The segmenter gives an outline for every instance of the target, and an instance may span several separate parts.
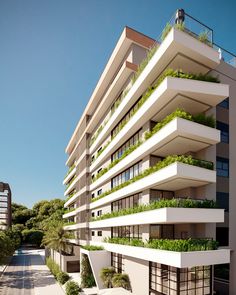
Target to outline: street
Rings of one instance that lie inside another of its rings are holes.
[[[26,250],[18,250],[13,257],[9,266],[8,266],[0,279],[0,295],[38,295],[40,294],[45,295],[49,294],[51,295],[58,294],[56,295],[64,294],[62,288],[58,285],[53,277],[44,263],[43,257],[43,250]]]

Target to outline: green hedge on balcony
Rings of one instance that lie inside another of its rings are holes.
[[[185,240],[183,239],[153,239],[146,242],[142,242],[144,241],[138,239],[120,238],[105,238],[104,241],[106,243],[111,243],[125,245],[130,246],[150,248],[155,249],[173,251],[182,252],[197,251],[216,250],[218,246],[218,242],[211,239],[198,239],[190,238]]]
[[[178,70],[168,69],[162,74],[161,74],[156,83],[154,86],[150,86],[147,90],[142,96],[138,103],[138,107],[136,111],[121,125],[119,131],[121,131],[126,124],[127,124],[130,119],[140,108],[156,89],[164,80],[167,77],[172,77],[186,79],[196,80],[210,82],[218,83],[220,82],[218,78],[211,75],[206,74],[202,74],[184,73],[180,69]],[[97,159],[110,143],[112,141],[109,141],[97,154],[94,160]]]
[[[82,248],[89,251],[97,251],[104,250],[104,247],[100,246],[86,245],[84,246],[79,246]]]
[[[118,211],[114,211],[109,213],[104,214],[98,217],[95,217],[91,218],[91,221],[95,221],[118,217],[147,211],[163,208],[169,207],[176,208],[216,208],[216,202],[213,200],[206,200],[208,199],[201,200],[187,199],[177,198],[173,198],[171,199],[161,199],[157,201],[155,201],[149,204],[139,205],[135,207],[131,208],[122,209]]]
[[[216,121],[214,117],[212,115],[208,116],[204,114],[192,115],[184,110],[179,108],[176,109],[176,110],[166,117],[160,122],[156,124],[152,130],[145,133],[145,140],[146,140],[152,136],[170,122],[176,118],[180,118],[192,121],[209,127],[215,128],[216,126]],[[101,170],[92,181],[93,182],[94,182],[107,172],[113,167],[117,164],[123,159],[139,147],[144,141],[139,140],[136,144],[131,146],[124,152],[120,158],[115,160],[106,167]]]
[[[181,155],[170,155],[172,156],[167,156],[164,160],[160,161],[155,165],[149,168],[148,168],[138,175],[131,179],[103,193],[99,196],[93,199],[92,198],[92,202],[96,201],[120,189],[127,186],[132,183],[136,182],[136,181],[153,173],[173,163],[178,162],[186,164],[200,167],[212,170],[214,169],[214,166],[212,162],[207,161],[203,160],[195,159],[190,155],[189,156]]]

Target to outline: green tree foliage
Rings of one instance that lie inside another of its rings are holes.
[[[115,274],[116,273],[114,268],[113,267],[109,267],[107,268],[102,268],[100,272],[100,276],[102,280],[105,287],[107,288],[111,288],[112,286],[112,281],[113,277]]]
[[[7,257],[12,255],[17,248],[19,247],[20,241],[20,236],[18,232],[10,229],[6,230],[8,231],[0,231],[0,264],[2,264],[6,261]]]
[[[81,290],[81,288],[79,286],[77,282],[73,281],[69,281],[68,283],[67,281],[66,288],[66,295],[78,295]]]

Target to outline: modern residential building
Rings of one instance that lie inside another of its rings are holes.
[[[67,241],[76,249],[75,261],[87,254],[98,289],[104,287],[99,274],[103,267],[113,266],[116,271],[128,274],[132,292],[137,295],[158,294],[212,294],[216,291],[220,294],[236,295],[236,241],[235,230],[236,218],[234,212],[236,208],[235,188],[236,159],[234,155],[236,148],[236,142],[231,135],[236,122],[236,70],[235,56],[213,43],[213,31],[187,14],[179,9],[173,19],[166,25],[159,40],[155,40],[128,27],[124,29],[66,148],[68,173],[64,180],[67,212],[63,217],[67,223],[65,230],[74,233],[74,238]],[[81,247],[87,245],[101,246],[103,250],[92,251]]]
[[[4,230],[10,227],[11,225],[11,191],[10,187],[8,183],[0,182],[0,229],[3,230]]]

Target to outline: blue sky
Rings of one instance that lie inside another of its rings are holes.
[[[163,27],[177,8],[184,8],[186,12],[214,29],[214,40],[228,50],[236,53],[236,31],[235,20],[236,2],[231,0],[225,1],[216,0],[212,1],[136,0],[47,0],[0,0],[0,181],[10,182],[13,194],[13,201],[32,206],[36,201],[58,197],[63,197],[64,190],[62,181],[67,170],[65,166],[66,157],[64,150],[80,116],[116,43],[125,25],[132,27],[154,38],[158,37]]]

